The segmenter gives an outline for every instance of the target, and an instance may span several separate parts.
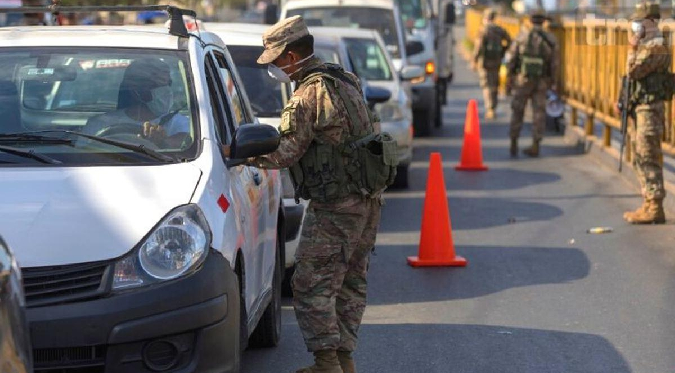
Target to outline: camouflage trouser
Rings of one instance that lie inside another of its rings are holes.
[[[633,165],[641,185],[642,194],[645,200],[660,200],[664,198],[666,193],[664,187],[661,141],[665,123],[665,107],[663,102],[649,105],[640,105],[636,107],[636,118],[635,122],[636,126],[629,126],[631,137],[631,145],[633,152]]]
[[[510,126],[510,138],[518,138],[522,127],[525,108],[529,99],[532,99],[533,118],[532,129],[534,141],[540,141],[543,137],[546,121],[546,111],[545,111],[547,99],[546,95],[549,84],[543,79],[538,81],[521,81],[513,88],[512,115]]]
[[[335,204],[322,204],[310,202],[296,256],[296,267],[293,279],[294,306],[296,317],[307,347],[310,352],[331,349],[349,351],[355,350],[357,342],[357,334],[366,305],[367,272],[370,252],[374,246],[380,218],[381,199],[363,199],[355,195]]]
[[[492,110],[496,109],[498,102],[499,76],[499,67],[495,68],[485,69],[480,69],[479,73],[480,85],[483,90],[483,94],[485,105],[486,110],[492,109]]]

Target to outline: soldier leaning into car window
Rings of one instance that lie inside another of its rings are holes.
[[[335,65],[324,64],[313,54],[313,40],[302,17],[296,16],[281,21],[267,30],[263,36],[265,50],[258,60],[259,64],[267,64],[270,75],[282,82],[296,81],[297,88],[282,113],[280,126],[281,140],[279,148],[273,153],[249,160],[249,164],[263,168],[289,168],[296,188],[296,197],[310,200],[296,256],[296,270],[292,281],[295,313],[307,347],[315,355],[315,364],[297,371],[304,373],[320,372],[327,373],[356,372],[352,355],[357,343],[357,334],[366,305],[366,276],[371,249],[374,245],[380,219],[381,197],[379,192],[366,197],[352,181],[360,179],[362,171],[344,152],[345,146],[374,132],[373,119],[365,101],[358,79]],[[229,156],[229,146],[223,146],[224,155]]]

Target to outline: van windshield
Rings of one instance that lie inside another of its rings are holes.
[[[410,30],[414,28],[420,29],[427,27],[427,19],[430,15],[430,10],[427,3],[427,0],[396,0],[398,6],[406,29]]]
[[[177,160],[195,157],[197,132],[194,96],[186,52],[109,48],[84,48],[57,47],[53,48],[3,48],[0,52],[0,159],[0,165],[29,164],[38,158],[22,156],[21,152],[27,152],[55,160],[59,164],[118,164]]]
[[[393,58],[401,58],[400,42],[393,10],[380,8],[358,7],[346,7],[330,7],[308,8],[289,9],[287,16],[301,15],[304,19],[308,26],[345,27],[371,29],[379,31],[383,38],[386,46]]]

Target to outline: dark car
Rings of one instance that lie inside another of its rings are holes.
[[[25,301],[22,282],[21,273],[12,253],[4,240],[0,236],[0,373],[23,373],[32,372],[32,361],[28,327],[25,315]]]

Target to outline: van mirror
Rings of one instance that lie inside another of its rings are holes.
[[[276,150],[280,141],[280,135],[276,128],[272,126],[264,124],[243,124],[235,132],[230,148],[231,160],[237,161],[244,160],[248,158],[268,154]]]
[[[422,42],[418,41],[407,41],[406,44],[406,56],[410,56],[421,53],[424,51],[424,45]]]
[[[455,6],[453,1],[447,1],[445,5],[445,17],[444,21],[446,25],[451,25],[455,24],[456,20],[456,11]]]
[[[407,65],[401,68],[400,75],[401,80],[409,80],[418,79],[424,77],[426,73],[422,67],[414,65]]]

